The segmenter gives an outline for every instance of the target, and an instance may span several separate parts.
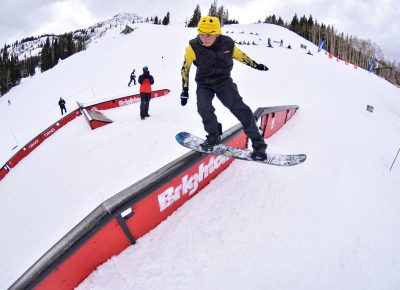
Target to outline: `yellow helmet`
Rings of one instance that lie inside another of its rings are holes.
[[[217,17],[209,16],[202,16],[198,24],[197,31],[200,34],[221,34],[221,31],[219,19]]]

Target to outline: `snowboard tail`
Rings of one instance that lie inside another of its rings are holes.
[[[242,149],[230,146],[224,144],[220,144],[213,147],[212,151],[206,151],[201,148],[200,144],[202,144],[205,140],[189,133],[185,132],[180,132],[175,137],[178,143],[187,148],[206,154],[221,155],[232,158],[266,164],[270,165],[281,166],[293,166],[301,163],[306,160],[306,154],[291,154],[289,155],[285,154],[267,153],[267,158],[264,160],[255,160],[251,158],[252,150],[246,149]]]

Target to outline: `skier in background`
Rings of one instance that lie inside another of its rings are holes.
[[[60,99],[58,103],[60,107],[62,116],[64,112],[65,110],[65,114],[67,112],[65,104],[66,103],[65,100],[60,97]]]
[[[140,98],[141,96],[140,113],[141,118],[143,121],[146,117],[150,117],[149,112],[148,114],[149,109],[149,105],[151,97],[151,93],[152,91],[151,86],[154,82],[154,79],[152,75],[151,75],[147,66],[143,67],[143,74],[139,76],[138,81],[140,85]]]
[[[133,80],[134,84],[135,86],[136,84],[136,80],[135,69],[134,69],[131,74],[130,76],[130,80],[128,84],[128,88]]]
[[[192,62],[197,68],[195,80],[197,84],[197,108],[203,122],[205,130],[208,134],[205,141],[201,146],[203,150],[211,151],[215,145],[219,144],[221,140],[219,126],[212,102],[215,94],[224,106],[228,108],[241,123],[246,134],[251,139],[253,148],[252,158],[256,160],[263,160],[267,157],[265,151],[267,146],[257,127],[252,110],[244,103],[238,91],[237,86],[232,80],[230,75],[233,65],[233,58],[255,69],[263,71],[269,70],[265,65],[257,63],[241,51],[230,37],[221,34],[220,23],[218,18],[209,16],[205,16],[200,19],[197,30],[198,36],[190,41],[187,47],[181,72],[182,76],[183,88],[181,95],[181,105],[186,106],[189,96],[189,73]]]

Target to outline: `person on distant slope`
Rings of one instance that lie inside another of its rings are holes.
[[[133,80],[134,85],[136,85],[136,80],[135,69],[134,69],[131,74],[130,76],[130,80],[128,84],[128,88]]]
[[[66,103],[65,100],[60,97],[60,99],[58,103],[60,107],[62,116],[64,112],[65,110],[65,114],[67,112],[65,104]]]
[[[152,75],[151,76],[147,66],[143,67],[143,74],[139,76],[138,81],[140,85],[140,98],[141,96],[140,113],[141,118],[143,121],[146,117],[150,117],[149,112],[148,114],[149,109],[149,105],[151,97],[151,93],[152,91],[151,86],[154,82],[154,79]]]
[[[258,160],[263,160],[267,157],[265,151],[267,146],[263,138],[258,130],[252,110],[244,103],[238,91],[237,86],[233,81],[230,75],[233,65],[233,58],[251,67],[263,71],[269,70],[265,65],[257,63],[241,51],[230,37],[221,34],[220,23],[218,18],[209,16],[205,16],[200,19],[197,29],[198,35],[195,39],[190,40],[185,52],[184,61],[181,71],[183,87],[181,95],[181,105],[186,106],[189,96],[189,73],[192,62],[197,67],[196,78],[197,88],[196,92],[197,96],[197,109],[202,119],[205,130],[208,134],[205,141],[201,146],[204,150],[211,151],[215,145],[220,144],[222,131],[218,122],[212,102],[215,94],[224,106],[228,108],[241,123],[246,134],[251,139],[253,148],[252,158]]]

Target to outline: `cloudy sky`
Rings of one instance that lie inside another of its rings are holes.
[[[200,5],[203,15],[208,13],[209,8],[213,0],[199,0],[195,1],[179,0],[112,0],[2,0],[0,12],[0,45],[11,43],[24,37],[35,36],[44,33],[62,33],[81,28],[85,28],[99,21],[108,19],[121,12],[133,12],[143,17],[156,15],[163,18],[169,10],[172,21],[182,23],[192,15],[196,5]],[[218,0],[218,6],[222,5],[228,9],[230,18],[238,19],[241,24],[256,22],[259,19],[264,20],[267,15],[274,14],[281,17],[286,21],[290,21],[295,13],[299,16],[311,14],[318,22],[333,25],[338,32],[342,32],[365,39],[370,39],[381,47],[386,58],[400,60],[400,6],[396,0],[344,0],[340,1],[330,0],[228,0]]]

